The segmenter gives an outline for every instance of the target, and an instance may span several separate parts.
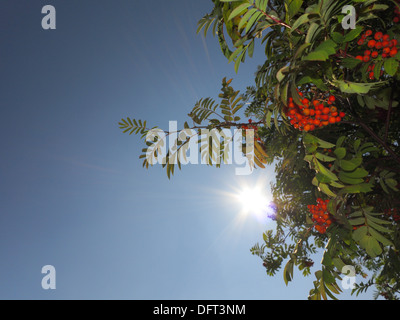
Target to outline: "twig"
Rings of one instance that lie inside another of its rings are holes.
[[[392,90],[389,103],[387,115],[386,119],[385,130],[385,134],[384,139],[385,143],[387,141],[389,129],[390,119],[392,108],[393,98],[394,94],[394,90],[392,87]]]
[[[270,15],[258,7],[255,6],[262,14],[268,18],[276,23],[285,27],[289,29],[292,29],[292,27],[281,20],[274,17]],[[302,35],[303,34],[304,34],[301,30],[295,29],[296,32]]]
[[[383,139],[378,136],[375,132],[359,119],[358,120],[357,122],[347,121],[342,121],[342,123],[357,125],[357,124],[364,128],[371,136],[373,138],[389,153],[393,157],[396,162],[400,163],[400,156],[396,154],[394,150],[389,147]]]

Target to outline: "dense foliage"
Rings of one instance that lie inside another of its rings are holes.
[[[217,37],[224,55],[233,62],[236,72],[245,59],[252,56],[256,47],[263,47],[266,61],[257,71],[254,84],[242,95],[231,87],[231,80],[223,79],[220,103],[210,98],[200,100],[189,114],[194,126],[184,123],[185,133],[175,138],[175,145],[166,153],[161,152],[165,144],[165,138],[174,132],[166,132],[162,135],[151,134],[143,151],[144,167],[158,160],[166,168],[168,177],[187,160],[186,154],[193,140],[200,144],[201,158],[212,166],[229,161],[228,143],[213,148],[227,128],[254,128],[254,166],[263,168],[267,165],[275,165],[276,181],[272,186],[277,211],[275,231],[269,230],[263,234],[263,243],[251,247],[251,252],[261,258],[268,275],[274,275],[282,268],[286,284],[293,279],[293,268],[298,267],[307,276],[313,264],[311,256],[323,248],[322,269],[315,273],[314,287],[309,291],[309,299],[334,298],[341,292],[340,283],[343,267],[349,265],[354,267],[357,275],[368,278],[356,284],[353,293],[357,294],[374,285],[377,298],[398,299],[400,291],[400,223],[400,194],[398,181],[400,172],[400,132],[399,91],[400,31],[398,1],[361,0],[245,0],[213,0],[213,10],[199,21],[198,32],[211,33]],[[128,118],[119,123],[124,132],[142,134],[143,139],[151,131],[144,122]],[[349,5],[355,9],[355,28],[345,28],[345,21],[351,19]],[[250,124],[239,117],[238,111],[244,109],[245,116],[254,119]],[[243,153],[247,155],[248,139],[243,141]]]

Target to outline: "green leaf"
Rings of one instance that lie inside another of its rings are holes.
[[[327,155],[320,153],[317,152],[315,155],[317,159],[318,159],[325,162],[331,162],[336,160],[336,158],[331,157]]]
[[[245,29],[245,33],[246,33],[253,27],[254,23],[256,23],[261,16],[262,16],[262,12],[257,11],[259,12],[254,13],[248,21]]]
[[[337,43],[340,44],[344,41],[344,37],[341,33],[337,32],[333,32],[331,35],[332,39]]]
[[[228,60],[229,63],[233,61],[242,51],[244,48],[243,46],[239,46],[231,55]]]
[[[363,179],[357,178],[350,178],[349,176],[345,175],[343,171],[340,171],[339,174],[339,179],[343,182],[347,184],[350,184],[354,185],[359,184],[363,182]]]
[[[254,50],[255,44],[254,38],[248,45],[248,53],[249,57],[253,57]]]
[[[383,179],[380,179],[379,181],[380,185],[384,191],[385,192],[388,194],[390,193],[385,184]]]
[[[367,234],[365,234],[359,241],[360,246],[365,249],[368,247],[369,239],[370,237],[372,237]]]
[[[355,152],[357,152],[359,148],[361,143],[361,139],[357,139],[354,143],[354,148]]]
[[[319,172],[316,174],[316,178],[319,182],[324,183],[330,183],[332,180],[320,172]]]
[[[340,183],[335,181],[331,181],[330,184],[332,187],[338,188],[342,188],[346,187],[344,185]]]
[[[297,28],[303,24],[308,22],[309,21],[310,21],[308,12],[307,13],[302,15],[293,23],[292,27],[293,28],[289,31],[292,32],[297,29]]]
[[[325,283],[333,283],[335,280],[334,276],[332,274],[328,268],[323,268],[323,279]]]
[[[374,227],[377,225],[382,226],[380,225],[387,224],[385,225],[389,225],[393,224],[389,221],[378,218],[371,215],[372,214],[365,213],[365,217],[366,217],[369,224],[373,227]],[[390,230],[383,227],[383,229],[380,229],[380,231],[385,232],[391,232]]]
[[[333,264],[332,259],[328,251],[325,251],[322,259],[321,264],[328,267]]]
[[[279,70],[278,71],[276,75],[277,80],[280,82],[285,78],[285,74],[283,73],[289,73],[287,72],[291,69],[287,66],[284,67]]]
[[[357,242],[359,242],[362,238],[366,236],[368,231],[368,227],[366,226],[361,226],[352,232],[352,239],[356,241]]]
[[[336,209],[337,205],[336,201],[332,200],[331,202],[330,200],[327,206],[327,211],[333,215],[337,214],[336,213]]]
[[[336,194],[331,191],[328,185],[324,183],[320,183],[318,187],[320,190],[320,191],[324,193],[330,197],[335,198],[336,196]]]
[[[361,168],[357,168],[357,169],[351,172],[341,172],[343,176],[345,176],[352,179],[362,178],[366,177],[369,173],[365,169]]]
[[[336,44],[333,40],[329,39],[323,42],[317,47],[315,51],[324,51],[329,55],[335,54],[336,53],[336,49],[337,45]]]
[[[290,259],[285,266],[283,273],[284,279],[285,284],[288,285],[288,282],[292,280],[293,276],[293,268],[294,264],[292,260],[293,259]]]
[[[361,211],[356,211],[348,215],[348,218],[361,217],[363,217],[363,212]]]
[[[345,68],[352,69],[359,65],[361,62],[361,60],[353,58],[345,58],[343,59],[342,59],[341,63]]]
[[[245,47],[245,48],[236,60],[234,67],[236,73],[238,72],[239,66],[243,59],[248,47]]]
[[[310,43],[305,43],[301,45],[300,45],[297,50],[293,57],[294,61],[295,60],[303,53],[305,49],[311,45]],[[292,28],[291,30],[293,30]]]
[[[268,128],[271,128],[271,120],[273,113],[271,110],[268,110],[266,117],[266,123]]]
[[[377,84],[373,83],[357,83],[346,81],[339,80],[335,80],[333,83],[344,93],[348,93],[353,94],[353,93],[362,94],[366,94],[373,88],[377,86]]]
[[[289,20],[298,13],[303,3],[303,0],[285,0],[285,7],[287,12],[289,16]]]
[[[318,146],[314,144],[306,144],[305,147],[306,152],[309,154],[313,153],[317,150]]]
[[[332,259],[334,265],[338,270],[340,273],[341,271],[346,264],[338,257],[336,257]]]
[[[305,41],[307,43],[312,43],[312,42],[317,36],[320,32],[322,28],[322,26],[318,23],[313,22],[308,29],[307,35]]]
[[[341,136],[337,139],[336,146],[337,148],[341,147],[346,137],[345,136]]]
[[[244,3],[242,4],[241,4],[232,11],[228,18],[228,20],[230,20],[243,13],[250,5],[249,3]]]
[[[358,218],[350,219],[348,220],[351,225],[354,226],[360,225],[365,223],[365,219],[364,217],[360,217]]]
[[[328,39],[319,45],[314,51],[310,53],[305,57],[304,56],[303,60],[316,61],[326,61],[329,57],[331,55],[336,53],[336,43],[332,40]]]
[[[344,36],[344,38],[343,42],[349,42],[355,39],[360,35],[363,30],[363,28],[362,26],[358,26],[354,29],[353,29]]]
[[[334,154],[336,155],[337,159],[341,160],[342,159],[346,156],[346,149],[343,147],[339,147],[334,150]]]
[[[324,166],[317,160],[316,161],[317,169],[323,174],[329,178],[334,181],[338,181],[338,177],[332,172],[329,170]]]
[[[325,60],[329,59],[329,55],[324,51],[320,50],[322,51],[317,51],[309,53],[306,57],[303,58],[303,60],[312,61],[327,61]]]
[[[360,106],[364,107],[365,105],[365,103],[362,96],[361,95],[357,95],[357,102],[358,102]]]
[[[384,61],[379,61],[375,64],[374,71],[374,76],[376,80],[380,80],[379,79],[381,76],[381,70],[384,63]],[[365,102],[366,100],[367,107],[371,109],[374,109],[375,105],[374,104],[372,108],[368,104],[366,99],[365,101],[365,98],[372,98],[372,100],[375,100],[371,97],[364,97]]]
[[[345,160],[343,159],[338,161],[340,167],[345,170],[347,171],[351,171],[355,170],[358,166],[360,166],[362,162],[362,158],[361,157],[357,157],[350,160]]]
[[[378,242],[374,237],[370,236],[369,238],[368,236],[368,240],[366,248],[365,248],[368,254],[373,258],[382,253],[382,249]]]
[[[375,146],[374,145],[372,142],[368,142],[366,143],[365,143],[361,146],[360,151],[363,153],[365,153],[364,150],[365,149]]]
[[[239,31],[240,30],[246,25],[248,20],[252,15],[258,11],[256,8],[251,8],[253,9],[248,10],[242,18],[238,26]]]
[[[381,234],[372,228],[369,228],[369,232],[371,235],[373,237],[385,246],[394,246],[394,244],[389,240]]]
[[[396,188],[397,184],[398,184],[396,180],[392,178],[389,178],[385,179],[385,182],[387,186],[388,186],[395,191],[400,191],[398,190],[400,189]]]
[[[386,72],[387,73],[391,76],[394,76],[396,73],[398,69],[399,65],[399,61],[393,58],[388,58],[384,63],[384,68]]]
[[[373,187],[371,184],[367,183],[363,183],[362,184],[352,185],[346,186],[346,187],[341,189],[340,192],[340,194],[353,193],[364,193],[371,192]]]
[[[319,139],[313,135],[312,135],[308,133],[306,133],[303,138],[303,142],[309,144],[314,144],[318,143],[318,141]]]
[[[305,156],[304,159],[306,162],[312,163],[312,162],[314,158],[312,154],[309,154]]]
[[[224,35],[223,28],[223,24],[224,23],[220,22],[218,24],[218,31],[217,36],[218,34],[218,39],[220,46],[222,52],[227,59],[229,59],[232,54],[232,51],[230,50],[228,45],[225,40]]]
[[[320,147],[323,148],[329,149],[335,147],[335,146],[336,145],[331,143],[318,138],[317,137],[317,141]]]

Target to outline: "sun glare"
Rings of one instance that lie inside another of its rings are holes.
[[[249,214],[253,215],[260,219],[264,220],[274,214],[271,200],[267,196],[265,190],[258,186],[253,187],[246,187],[238,193],[237,198],[242,207],[242,213],[246,215]]]
[[[250,189],[251,188],[246,188],[240,192],[238,196],[239,202],[241,203],[243,210],[247,213],[252,213],[250,212],[258,213],[262,211],[263,211],[268,204],[268,200],[262,193],[260,188],[256,188]]]
[[[269,180],[269,176],[263,176],[253,180],[237,179],[234,184],[230,185],[231,190],[227,192],[219,190],[217,192],[221,193],[227,206],[231,207],[235,212],[237,219],[237,223],[242,225],[246,221],[256,221],[262,224],[269,224],[277,219],[277,206],[273,201],[271,191],[266,184]]]

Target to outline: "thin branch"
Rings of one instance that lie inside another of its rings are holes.
[[[394,94],[394,90],[392,87],[392,90],[389,103],[387,115],[386,120],[385,129],[385,133],[384,140],[386,143],[388,136],[390,121],[391,114],[392,108],[393,98]]]
[[[388,146],[384,140],[378,136],[375,132],[359,119],[355,122],[351,121],[342,121],[342,123],[357,125],[357,124],[364,128],[370,135],[375,140],[391,155],[396,162],[400,163],[400,156],[396,154],[396,152]]]
[[[250,123],[246,122],[246,123],[224,122],[219,123],[219,124],[212,127],[211,128],[212,129],[219,129],[229,127],[235,127],[239,128],[245,126],[255,126],[259,125],[264,124],[264,120],[261,120],[261,121]],[[211,125],[205,125],[201,126],[193,126],[186,129],[210,129],[210,126]],[[181,131],[164,131],[167,136],[174,133],[178,133]]]
[[[285,27],[289,29],[292,29],[292,27],[281,20],[274,17],[270,15],[261,9],[259,7],[255,6],[261,13],[269,19],[273,21],[277,24]],[[300,34],[304,34],[301,30],[295,29],[296,32]]]

